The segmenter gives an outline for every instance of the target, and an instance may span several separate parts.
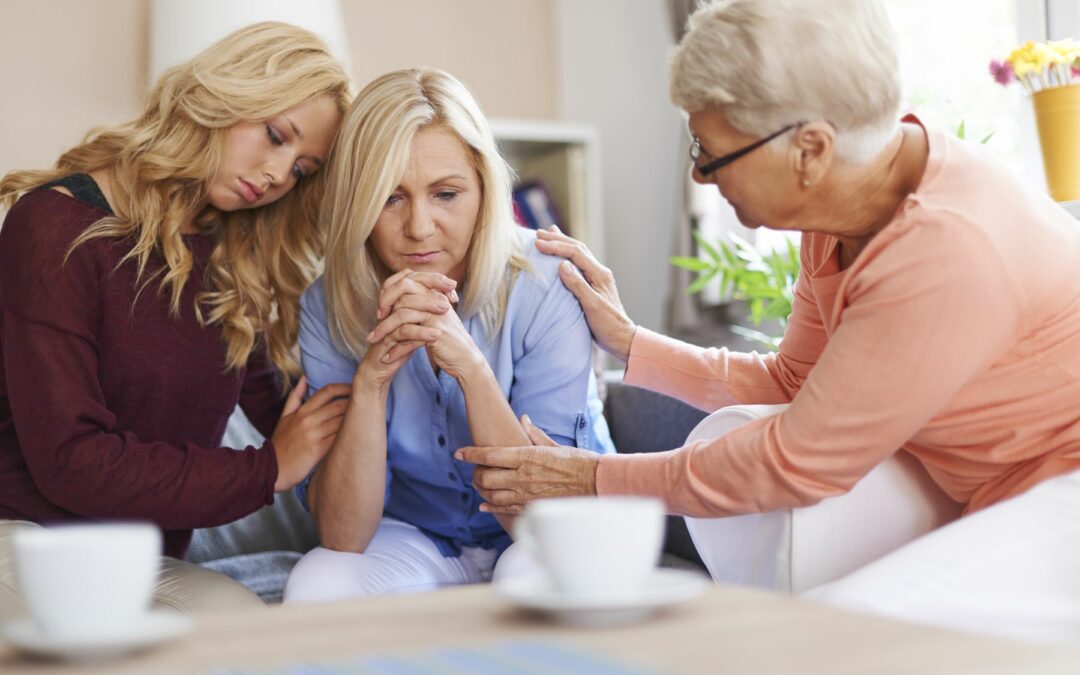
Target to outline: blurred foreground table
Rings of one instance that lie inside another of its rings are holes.
[[[847,613],[782,596],[739,588],[712,586],[694,601],[667,610],[645,621],[621,627],[596,629],[563,625],[520,611],[498,597],[488,585],[477,585],[429,593],[318,605],[280,607],[197,617],[195,630],[178,640],[124,660],[80,666],[26,659],[0,643],[0,674],[207,672],[215,669],[260,668],[300,662],[332,663],[368,654],[403,655],[445,647],[482,651],[510,641],[528,641],[569,648],[633,670],[669,673],[733,673],[823,675],[882,673],[1080,673],[1080,646],[1040,646],[967,635]]]

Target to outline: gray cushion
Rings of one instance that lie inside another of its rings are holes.
[[[219,527],[196,530],[186,560],[200,564],[230,556],[280,551],[306,552],[318,545],[318,537],[314,521],[308,512],[302,507],[293,490],[276,495],[274,504],[266,506],[242,519]]]
[[[682,446],[692,429],[705,417],[707,413],[665,395],[622,384],[609,384],[608,388],[605,411],[614,444],[620,454],[664,451]],[[683,518],[679,516],[668,516],[664,552],[704,571],[705,567],[693,543]]]

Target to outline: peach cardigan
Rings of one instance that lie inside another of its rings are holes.
[[[801,271],[789,326],[778,354],[759,355],[693,347],[640,328],[632,341],[625,382],[674,396],[706,411],[737,403],[792,403],[783,414],[750,423],[721,438],[659,453],[602,456],[597,475],[597,492],[649,494],[664,498],[674,513],[719,516],[805,505],[846,491],[898,447],[911,452],[950,496],[974,511],[1024,491],[1039,481],[1080,467],[1080,224],[1045,196],[1030,189],[980,147],[928,129],[929,158],[921,184],[847,270],[839,271],[835,237],[812,233],[802,236]]]

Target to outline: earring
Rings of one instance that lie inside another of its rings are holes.
[[[808,188],[812,185],[809,179],[803,179],[802,181],[802,185],[804,188]]]

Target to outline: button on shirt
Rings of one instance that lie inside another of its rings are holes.
[[[463,319],[463,323],[488,362],[500,387],[517,417],[525,413],[557,443],[606,454],[614,452],[598,396],[592,365],[592,337],[578,301],[563,285],[556,271],[561,259],[540,254],[533,245],[535,234],[522,230],[522,246],[532,269],[518,273],[509,295],[505,317],[499,333],[489,340],[477,315]],[[415,525],[431,537],[445,556],[460,555],[462,545],[504,549],[511,540],[492,515],[477,510],[482,500],[472,486],[473,465],[454,460],[456,449],[472,444],[463,393],[455,380],[444,372],[435,373],[423,348],[416,350],[392,381],[387,400],[387,487],[383,514]],[[324,281],[322,277],[303,294],[299,341],[303,366],[313,392],[328,384],[351,382],[359,361],[335,347],[328,331]],[[306,480],[296,491],[306,506]]]

